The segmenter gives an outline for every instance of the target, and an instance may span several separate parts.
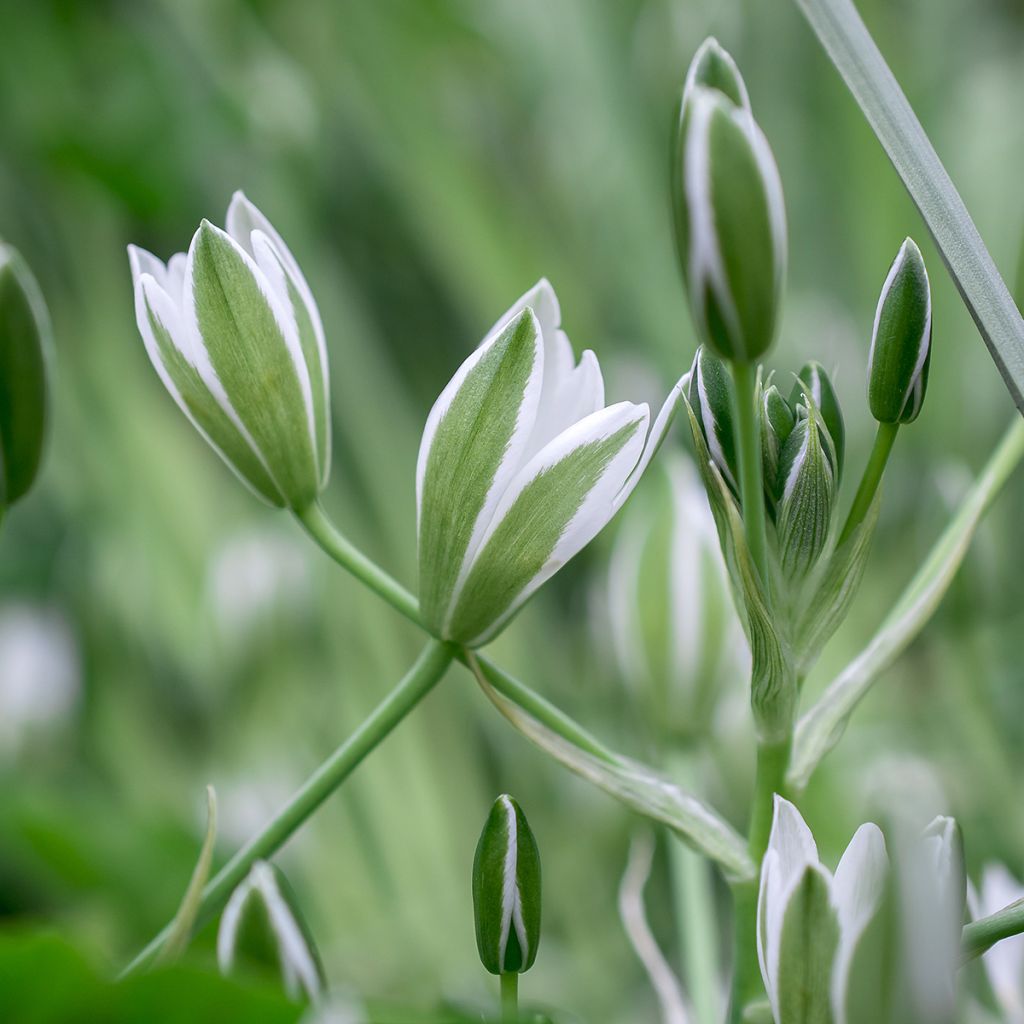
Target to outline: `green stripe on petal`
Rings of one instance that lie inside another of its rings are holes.
[[[486,641],[524,601],[548,575],[598,532],[612,514],[614,494],[610,495],[605,513],[589,523],[584,536],[552,566],[551,558],[587,499],[632,440],[636,451],[613,488],[616,494],[638,457],[646,419],[642,414],[604,436],[586,440],[587,419],[580,423],[581,442],[552,464],[544,465],[544,451],[536,459],[543,467],[523,487],[492,530],[480,552],[476,555],[445,634],[450,639],[475,645]],[[590,419],[622,414],[622,410],[612,406]]]
[[[421,456],[423,467],[420,494],[419,558],[420,568],[420,604],[424,622],[434,633],[442,634],[463,564],[486,505],[494,499],[495,483],[517,437],[524,443],[531,429],[539,391],[542,358],[538,322],[529,308],[517,316],[489,346],[471,355],[468,369],[449,401],[444,392],[438,402],[448,402],[430,438],[432,425],[429,419],[424,443],[430,446]]]
[[[151,333],[147,340],[156,346],[150,357],[164,370],[173,388],[171,392],[208,441],[234,472],[262,498],[277,507],[285,507],[286,501],[249,443],[209,391],[198,370],[186,358],[177,346],[162,318],[171,319],[175,314],[165,293],[151,280],[144,278],[138,289],[137,301],[142,305],[140,317],[144,316]]]
[[[264,460],[287,504],[298,510],[309,505],[319,493],[319,474],[310,426],[309,378],[300,352],[297,359],[285,333],[295,325],[285,323],[270,302],[269,287],[261,270],[226,234],[204,220],[192,243],[186,280],[186,318],[191,300],[197,327],[213,370],[230,402]]]

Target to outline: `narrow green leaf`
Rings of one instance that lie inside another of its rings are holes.
[[[966,554],[972,537],[984,513],[1024,454],[1024,422],[1016,418],[923,564],[865,649],[835,678],[818,701],[800,720],[797,727],[792,761],[787,782],[798,791],[806,785],[818,764],[840,739],[851,714],[879,676],[909,644],[931,617],[953,579]]]
[[[839,940],[839,925],[830,898],[830,885],[820,866],[810,865],[788,901],[781,930],[777,990],[779,1024],[832,1024],[831,984],[833,967]]]
[[[915,202],[1017,406],[1024,411],[1024,321],[949,176],[851,0],[795,0],[849,88]]]
[[[207,797],[207,829],[193,873],[177,913],[171,924],[169,933],[155,960],[156,964],[174,962],[184,953],[190,941],[197,915],[201,905],[203,892],[211,870],[217,827],[217,807],[216,796],[213,786],[208,786],[206,791]]]
[[[497,669],[482,659],[472,656],[467,661],[483,691],[512,726],[536,746],[575,773],[638,812],[673,829],[693,848],[718,864],[730,880],[751,880],[757,871],[748,853],[744,839],[711,808],[644,764],[605,750],[597,754],[591,745],[571,742],[545,725],[527,710],[498,691],[492,683],[491,676]]]

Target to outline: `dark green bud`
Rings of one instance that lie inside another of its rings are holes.
[[[762,391],[762,414],[761,419],[762,459],[765,493],[772,513],[781,491],[781,483],[779,479],[779,466],[782,450],[796,423],[796,417],[793,409],[774,384],[770,384]]]
[[[886,277],[876,309],[868,370],[868,400],[872,416],[881,423],[909,423],[916,419],[922,406],[927,384],[932,338],[932,312],[929,280],[922,255],[913,240],[906,238]]]
[[[676,243],[694,324],[700,341],[725,359],[754,362],[772,345],[777,322],[787,253],[785,213],[780,179],[770,147],[753,118],[742,81],[731,60],[717,44],[705,45],[691,66],[682,98],[673,160],[672,187]]]
[[[266,861],[257,861],[244,881],[234,890],[222,914],[217,940],[217,956],[221,973],[230,976],[241,967],[266,968],[279,973],[286,992],[291,999],[314,1000],[325,991],[324,973],[312,936],[300,912],[292,889],[279,869]]]
[[[47,359],[50,344],[48,316],[37,284],[27,265],[12,247],[0,243],[0,512],[20,499],[32,486],[39,469],[47,430],[48,412]]]
[[[478,842],[473,869],[473,898],[478,951],[484,967],[493,974],[523,973],[533,965],[539,944],[541,915],[541,873],[538,847],[524,814],[514,799],[503,794],[494,803]]]
[[[834,467],[837,487],[841,480],[845,451],[845,426],[839,401],[829,376],[820,363],[811,360],[802,368],[794,385],[790,398],[790,403],[794,408],[799,404],[806,405],[804,390],[806,388],[819,412],[823,423],[830,437],[835,457]]]
[[[697,351],[691,368],[688,398],[712,458],[728,486],[738,494],[738,468],[736,441],[733,423],[734,383],[726,365],[702,345]]]
[[[829,443],[822,430],[819,415],[812,409],[799,418],[782,451],[779,468],[780,493],[776,516],[780,561],[785,576],[792,581],[803,578],[814,566],[826,543],[831,523],[836,491],[833,465],[827,449]]]

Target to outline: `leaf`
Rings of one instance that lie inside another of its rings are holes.
[[[174,962],[184,953],[190,941],[195,923],[202,901],[203,890],[209,877],[212,862],[217,829],[217,803],[213,786],[207,786],[207,829],[196,865],[177,913],[171,923],[170,930],[154,962],[156,964]]]
[[[498,690],[493,682],[500,669],[470,654],[467,662],[484,692],[513,727],[538,747],[575,773],[640,813],[673,829],[692,847],[718,864],[730,881],[751,880],[757,872],[743,838],[711,808],[644,764],[582,742],[571,742],[551,729],[523,707]]]
[[[899,174],[928,227],[950,273],[1018,407],[1024,411],[1024,322],[952,181],[851,0],[795,0],[848,87]]]
[[[921,567],[867,646],[831,683],[818,701],[800,720],[797,726],[788,783],[798,790],[803,789],[821,760],[838,742],[853,711],[879,676],[907,646],[929,620],[952,581],[966,554],[972,537],[984,513],[1024,454],[1024,421],[1014,420],[1007,432]]]
[[[686,401],[697,461],[715,520],[723,553],[733,585],[734,596],[751,650],[752,661],[751,682],[751,702],[761,738],[766,740],[779,739],[788,735],[797,699],[796,676],[788,644],[775,626],[749,553],[739,509],[716,466],[712,461],[692,408]]]

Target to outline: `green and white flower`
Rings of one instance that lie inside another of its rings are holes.
[[[256,861],[245,879],[233,892],[222,914],[217,939],[218,964],[223,975],[232,975],[243,961],[279,969],[285,990],[291,999],[317,1000],[325,990],[323,969],[311,937],[283,874],[273,865],[265,861]]]
[[[828,432],[832,445],[825,449],[835,456],[834,465],[837,487],[841,478],[845,452],[845,426],[839,400],[829,375],[821,364],[815,361],[809,361],[801,369],[790,396],[790,405],[794,410],[799,404],[807,405],[805,398],[805,388],[821,416],[821,421]]]
[[[917,418],[922,406],[927,385],[932,336],[932,309],[929,279],[921,252],[912,239],[906,238],[887,274],[876,308],[868,368],[868,394],[870,410],[876,420],[883,423],[908,423]]]
[[[736,438],[733,420],[735,401],[733,380],[725,364],[705,345],[697,349],[688,377],[687,397],[712,459],[732,491],[738,494],[737,478],[738,474]]]
[[[880,907],[889,866],[883,837],[876,825],[866,823],[858,829],[842,857],[834,875],[820,862],[814,838],[796,807],[784,799],[776,795],[773,825],[769,845],[762,865],[757,915],[757,946],[761,971],[776,1024],[846,1024],[846,999],[851,967],[865,931]]]
[[[493,974],[524,973],[534,964],[539,943],[541,915],[541,874],[539,850],[526,818],[516,801],[506,794],[499,797],[493,805],[478,842],[473,867],[473,898],[478,951],[484,967]]]
[[[712,41],[702,46],[689,70],[681,104],[673,176],[673,189],[676,239],[692,315],[700,341],[725,359],[754,362],[770,347],[774,339],[785,272],[787,246],[785,212],[780,178],[770,147],[752,115],[745,87],[732,59]]]
[[[27,493],[36,478],[42,458],[48,423],[48,397],[47,366],[51,342],[49,320],[40,290],[29,268],[17,251],[10,246],[0,243],[0,514]]]
[[[478,647],[495,636],[527,600],[551,576],[593,538],[616,513],[636,485],[668,429],[682,390],[677,383],[650,430],[648,405],[623,402],[605,408],[603,379],[595,355],[587,350],[577,364],[567,336],[561,329],[559,305],[552,286],[544,279],[512,305],[447,385],[427,417],[416,467],[421,611],[428,628],[444,639]]]
[[[265,216],[238,191],[228,207],[225,231],[203,220],[186,254],[175,254],[166,265],[146,250],[129,245],[138,326],[151,360],[167,390],[209,443],[252,490],[273,505],[301,511],[314,501],[327,480],[330,458],[330,419],[326,346],[321,320],[309,286],[287,246]]]

